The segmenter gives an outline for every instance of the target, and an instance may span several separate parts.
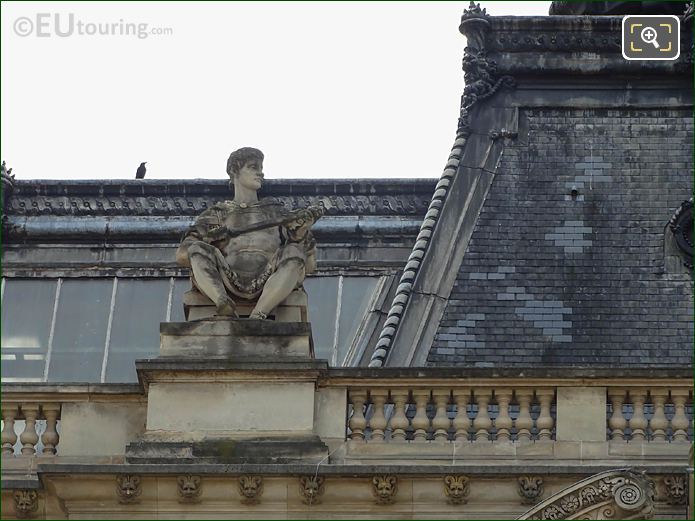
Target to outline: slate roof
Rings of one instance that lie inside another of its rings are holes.
[[[645,366],[655,364],[691,365],[693,345],[693,289],[688,269],[668,272],[665,261],[666,224],[683,200],[691,196],[693,184],[693,125],[691,109],[533,109],[524,110],[528,121],[528,144],[508,144],[473,232],[427,360],[427,365],[484,367],[546,365]],[[579,191],[575,200],[571,196],[572,187]]]

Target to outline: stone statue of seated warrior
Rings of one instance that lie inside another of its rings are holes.
[[[315,242],[309,228],[324,212],[317,206],[290,212],[272,198],[258,199],[257,193],[262,184],[264,155],[260,150],[246,147],[233,152],[227,161],[227,172],[234,186],[234,199],[216,204],[201,214],[186,234],[176,253],[177,264],[191,268],[193,285],[214,302],[218,315],[237,316],[235,299],[258,300],[249,318],[264,319],[296,289],[301,287],[306,274],[315,271]]]

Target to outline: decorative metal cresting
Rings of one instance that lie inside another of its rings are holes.
[[[680,206],[669,221],[669,227],[674,236],[677,245],[683,257],[684,264],[688,269],[693,269],[693,198],[682,202]]]
[[[489,58],[486,49],[486,40],[490,27],[489,16],[483,8],[471,1],[469,6],[463,13],[459,30],[467,39],[467,45],[464,51],[463,66],[465,85],[462,97],[456,137],[447,162],[434,193],[416,240],[401,277],[390,309],[371,358],[369,367],[382,367],[387,358],[411,294],[415,279],[427,250],[452,181],[457,170],[467,139],[471,133],[470,118],[473,107],[480,101],[490,97],[503,87],[513,87],[515,83],[511,76],[496,77],[497,64]]]
[[[600,473],[580,481],[543,501],[516,519],[529,520],[619,519],[623,520],[640,519],[649,519],[654,515],[655,483],[644,474],[639,474],[629,469],[621,469]]]

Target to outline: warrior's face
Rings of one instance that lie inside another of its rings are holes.
[[[242,187],[252,190],[257,191],[261,188],[264,175],[262,170],[263,164],[261,160],[255,159],[251,159],[245,163],[241,169],[235,174],[235,181]]]

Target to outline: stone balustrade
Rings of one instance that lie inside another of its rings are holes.
[[[348,439],[355,441],[384,442],[401,442],[410,441],[416,443],[429,441],[442,442],[464,440],[479,443],[486,442],[523,441],[546,441],[554,439],[555,419],[554,415],[555,387],[497,387],[488,385],[478,387],[439,387],[429,388],[395,385],[389,388],[374,388],[362,387],[350,388],[348,394],[350,406],[348,425]]]
[[[608,439],[636,442],[664,443],[671,442],[687,442],[692,439],[692,431],[688,432],[692,422],[685,409],[692,411],[692,387],[682,386],[671,386],[657,387],[637,386],[635,387],[609,387],[607,392],[608,398],[607,410],[608,418]]]
[[[641,372],[634,370],[613,375],[607,370],[581,373],[581,369],[563,372],[530,369],[501,371],[477,369],[325,368],[301,377],[314,379],[313,391],[301,396],[311,402],[296,410],[307,410],[308,426],[333,449],[347,441],[346,452],[336,452],[331,458],[373,456],[383,453],[397,458],[397,448],[417,444],[430,444],[434,455],[441,455],[436,446],[466,443],[471,449],[487,447],[500,458],[516,447],[529,454],[524,445],[534,443],[537,449],[559,458],[570,450],[607,455],[625,443],[642,444],[649,455],[649,445],[667,445],[680,454],[677,444],[692,441],[692,382],[683,372],[653,370]],[[3,384],[2,389],[2,456],[21,460],[32,456],[103,457],[123,457],[126,445],[144,434],[148,395],[140,384]],[[390,449],[377,449],[378,444],[390,444]],[[268,388],[268,399],[274,399],[272,389]],[[265,377],[259,369],[257,378]]]
[[[59,441],[58,424],[60,420],[61,402],[34,402],[30,401],[24,402],[4,401],[1,408],[3,425],[1,433],[2,451],[3,456],[16,454],[15,448],[17,441],[21,442],[19,451],[22,456],[32,456],[37,454],[51,456],[56,454]],[[18,436],[16,430],[16,424],[17,420],[23,420],[23,428]],[[45,422],[45,426],[40,436],[37,430],[37,422]]]

